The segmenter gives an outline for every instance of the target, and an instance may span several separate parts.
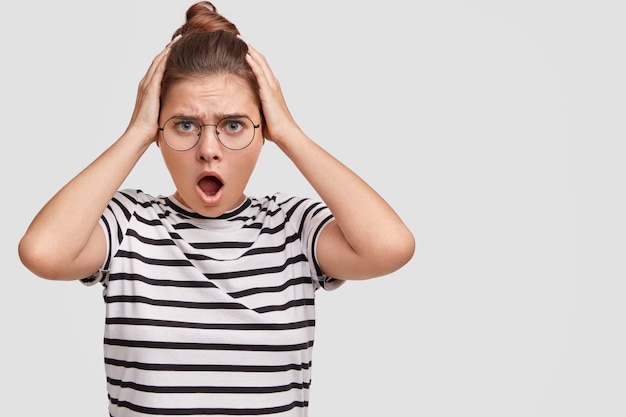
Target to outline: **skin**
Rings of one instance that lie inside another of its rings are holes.
[[[127,129],[119,139],[51,198],[34,219],[19,243],[18,251],[23,264],[35,274],[43,278],[57,280],[79,279],[97,272],[106,255],[105,235],[97,222],[110,200],[148,147],[154,142],[160,147],[165,162],[177,188],[176,196],[183,204],[205,216],[217,216],[238,206],[243,200],[245,187],[258,159],[263,143],[259,135],[247,149],[236,151],[227,150],[217,142],[212,129],[206,128],[198,145],[187,152],[172,151],[158,136],[159,109],[163,120],[180,113],[197,118],[204,123],[214,123],[224,114],[234,112],[247,114],[255,123],[260,119],[258,108],[245,84],[233,77],[209,77],[179,82],[160,103],[160,85],[169,50],[169,44],[154,60],[139,85],[135,107]],[[335,220],[325,227],[318,240],[317,253],[319,264],[326,275],[345,280],[367,279],[388,274],[404,266],[413,256],[415,244],[412,233],[385,200],[357,175],[304,134],[290,113],[278,82],[263,55],[249,45],[248,62],[258,81],[262,107],[266,122],[263,131],[264,137],[280,148],[306,178],[333,213]],[[216,196],[208,198],[198,188],[198,179],[207,174],[219,176],[224,184]]]
[[[258,130],[252,143],[242,150],[231,150],[221,145],[217,139],[213,128],[208,126],[203,129],[202,136],[198,144],[189,151],[180,152],[172,149],[164,143],[161,134],[157,139],[163,158],[177,189],[175,196],[179,202],[196,212],[208,217],[216,217],[239,206],[245,199],[244,190],[258,160],[263,144],[262,132]],[[226,115],[246,115],[257,124],[262,120],[257,105],[247,85],[239,77],[223,76],[206,77],[199,80],[179,82],[170,91],[163,101],[161,111],[161,120],[166,120],[173,116],[188,116],[204,123],[216,123]],[[206,176],[214,176],[220,179],[223,184],[215,196],[208,196],[198,187],[198,180]]]

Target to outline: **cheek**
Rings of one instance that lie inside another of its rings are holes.
[[[224,158],[222,168],[228,171],[231,178],[234,179],[236,178],[238,182],[246,182],[252,173],[260,154],[255,149],[249,149],[250,152],[244,152],[238,150],[239,154],[231,155],[231,158]]]
[[[192,166],[188,160],[182,153],[178,154],[173,152],[166,146],[161,146],[160,148],[163,160],[169,172],[171,177],[175,180],[180,177],[185,175],[188,167]]]
[[[247,181],[252,174],[258,161],[260,154],[260,149],[255,149],[244,158],[243,157],[241,163],[239,166],[239,170],[241,174],[246,176],[245,180]]]
[[[255,140],[250,146],[247,150],[250,152],[246,154],[246,164],[253,167],[255,166],[260,156],[264,144],[262,140],[257,141]]]

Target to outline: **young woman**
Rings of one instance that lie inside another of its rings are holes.
[[[104,351],[110,416],[171,415],[204,416],[254,415],[307,416],[315,319],[314,300],[317,288],[334,289],[347,280],[360,280],[390,274],[409,262],[414,252],[414,237],[396,213],[369,185],[303,133],[289,112],[280,87],[263,55],[240,38],[238,29],[205,1],[190,6],[186,23],[175,32],[171,43],[157,55],[140,83],[133,115],[124,135],[65,186],[38,213],[18,245],[22,263],[38,276],[54,280],[80,280],[87,285],[102,284],[106,306]],[[322,201],[277,193],[258,198],[244,193],[266,139],[280,148],[317,192]],[[143,154],[154,142],[159,148],[177,190],[171,195],[152,196],[140,190],[118,189]]]

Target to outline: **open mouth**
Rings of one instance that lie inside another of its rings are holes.
[[[213,176],[206,176],[201,178],[198,184],[199,187],[204,194],[208,196],[215,196],[224,184],[219,179]]]

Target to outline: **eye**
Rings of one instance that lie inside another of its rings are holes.
[[[231,136],[240,134],[248,129],[250,122],[245,118],[230,118],[221,120],[218,126],[218,131]]]
[[[199,123],[193,120],[187,119],[173,119],[172,122],[174,126],[174,130],[179,134],[196,134],[200,131]]]

